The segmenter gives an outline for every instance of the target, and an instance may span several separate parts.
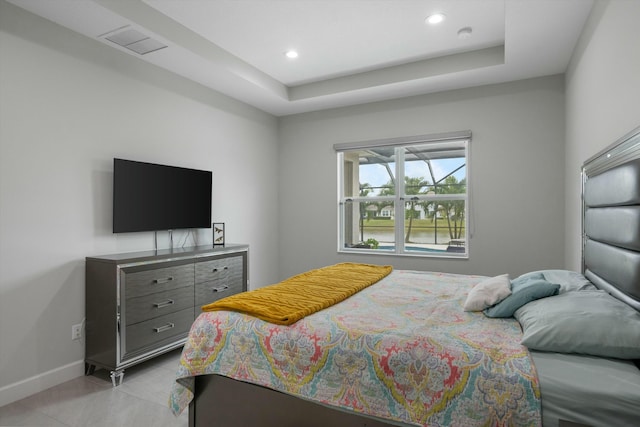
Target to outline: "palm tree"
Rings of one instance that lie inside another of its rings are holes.
[[[459,239],[462,237],[464,230],[463,226],[465,214],[465,203],[461,200],[451,200],[449,201],[443,201],[438,204],[438,210],[440,211],[441,215],[446,217],[449,230],[450,239]],[[444,185],[438,186],[437,191],[438,194],[458,194],[466,192],[466,179],[462,179],[459,183],[454,176],[450,175],[444,181]]]
[[[405,176],[405,195],[416,195],[425,193],[424,188],[428,186],[429,182],[422,177],[411,177]],[[408,217],[409,221],[405,238],[405,243],[410,243],[410,235],[412,230],[413,220],[416,214],[415,207],[418,203],[418,199],[414,200],[413,198],[409,200],[409,209],[405,212]]]
[[[437,244],[438,218],[446,218],[449,232],[450,240],[460,239],[464,233],[465,203],[461,200],[450,200],[448,201],[425,201],[420,204],[426,213],[428,218],[432,220],[435,226],[434,237]],[[434,186],[436,194],[457,194],[466,193],[466,178],[458,182],[454,176],[450,175],[443,180],[439,182]]]
[[[424,188],[428,186],[429,182],[422,177],[414,177],[404,176],[405,186],[405,195],[412,196],[425,193]],[[409,204],[409,207],[405,211],[405,219],[409,219],[409,223],[407,228],[407,232],[405,236],[405,243],[409,243],[412,229],[413,220],[416,214],[415,207],[418,203],[418,200],[409,199],[411,200],[404,202]],[[391,181],[387,182],[380,191],[380,195],[395,195],[395,187]]]
[[[369,203],[359,202],[360,212],[360,216],[359,220],[360,226],[360,241],[363,242],[364,240],[364,219],[365,215],[368,215],[366,208]],[[372,190],[370,183],[364,183],[359,185],[359,197],[366,197]]]

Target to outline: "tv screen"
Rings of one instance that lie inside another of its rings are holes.
[[[211,228],[212,172],[208,171],[169,166],[114,158],[113,201],[113,232],[118,233],[196,228]]]

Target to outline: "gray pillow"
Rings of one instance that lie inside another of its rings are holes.
[[[538,279],[545,279],[543,272],[545,270],[540,270],[542,271],[534,271],[523,274],[515,279],[513,280],[515,281],[519,280]]]
[[[583,290],[578,292],[570,292],[532,302],[521,307],[514,314],[525,332],[521,343],[530,349],[553,352],[586,354],[624,359],[640,359],[640,313],[602,290]]]
[[[562,270],[544,270],[542,272],[546,280],[550,282],[560,284],[560,288],[559,292],[560,294],[571,291],[586,290],[598,290],[583,274],[574,271]]]
[[[533,277],[543,279],[556,284],[560,284],[559,294],[562,294],[566,292],[580,290],[596,290],[597,288],[582,274],[574,271],[564,270],[540,270],[526,273],[513,280],[532,278]]]
[[[557,295],[561,285],[551,283],[535,276],[530,276],[525,278],[517,278],[511,281],[511,286],[512,294],[493,306],[484,310],[484,314],[489,317],[500,318],[512,317],[515,311],[526,304],[533,301],[550,296]]]

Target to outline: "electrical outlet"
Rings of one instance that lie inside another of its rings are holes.
[[[72,340],[77,340],[81,339],[82,335],[82,324],[77,324],[72,326]]]

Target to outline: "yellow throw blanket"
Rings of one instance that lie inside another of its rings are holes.
[[[350,263],[343,263],[309,271],[285,280],[279,283],[251,291],[233,295],[202,307],[202,311],[210,311],[227,310],[241,312],[275,324],[290,325],[306,316],[331,306],[347,298],[361,290],[377,282],[391,273],[393,267],[364,264]]]

